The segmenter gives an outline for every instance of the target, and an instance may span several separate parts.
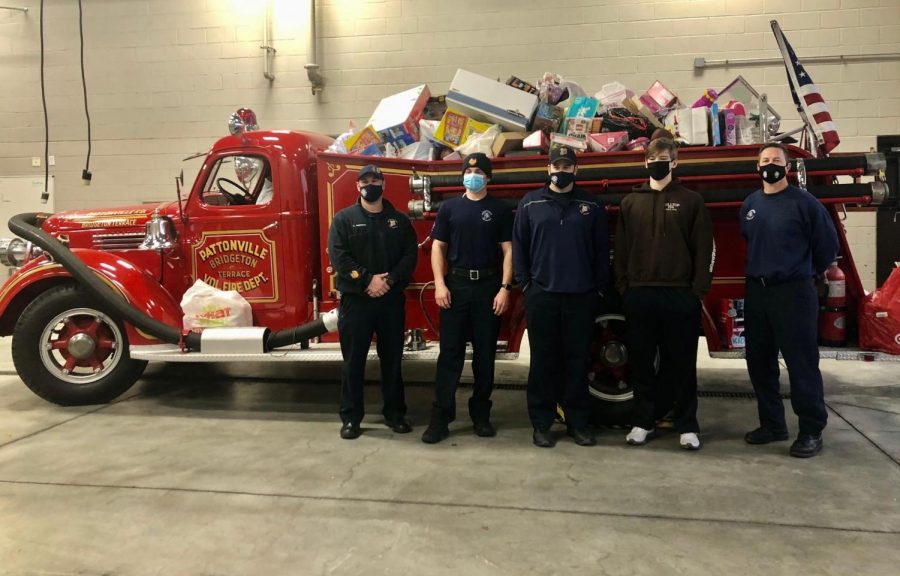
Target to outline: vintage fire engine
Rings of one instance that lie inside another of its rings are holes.
[[[333,139],[320,135],[290,131],[240,130],[217,141],[208,153],[191,189],[170,203],[16,216],[9,224],[17,239],[2,241],[0,256],[18,269],[0,289],[0,335],[12,335],[14,365],[25,384],[45,400],[64,405],[102,403],[117,397],[136,382],[148,362],[266,362],[336,360],[341,358],[334,334],[338,302],[333,273],[325,248],[329,225],[336,211],[356,201],[355,177],[363,164],[375,161],[386,175],[385,197],[398,207],[407,206],[420,240],[420,261],[407,291],[408,357],[436,358],[440,327],[429,265],[430,229],[441,200],[462,193],[459,162],[358,157],[324,152]],[[690,187],[702,193],[713,217],[717,250],[713,286],[703,308],[702,329],[712,356],[740,356],[742,350],[727,348],[717,321],[724,300],[743,297],[745,248],[739,233],[738,210],[745,196],[758,187],[755,146],[682,148],[676,174]],[[792,178],[828,206],[840,235],[839,267],[846,281],[846,340],[855,343],[857,307],[864,293],[839,217],[842,204],[868,205],[895,201],[896,195],[880,178],[863,184],[862,176],[882,174],[885,160],[881,154],[850,154],[818,159],[794,147]],[[590,388],[599,416],[623,410],[631,398],[623,317],[611,289],[605,311],[597,317]],[[255,328],[211,328],[199,333],[182,331],[181,297],[197,278],[222,289],[239,291],[252,306]],[[646,177],[641,151],[581,155],[578,182],[608,205],[612,231],[619,200]],[[546,179],[547,156],[495,158],[491,193],[512,203]],[[500,357],[517,356],[526,329],[522,299],[513,294],[511,310],[502,320]],[[853,347],[822,349],[824,356],[854,358],[870,354]],[[837,183],[837,176],[851,176],[852,183]]]

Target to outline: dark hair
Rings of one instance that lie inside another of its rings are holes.
[[[772,148],[776,148],[782,151],[785,160],[790,160],[789,150],[782,144],[778,142],[768,142],[763,144],[762,144],[758,151],[758,157],[767,149]]]
[[[645,159],[650,157],[652,155],[657,155],[662,152],[668,152],[672,160],[677,160],[677,146],[674,140],[667,138],[657,138],[652,140],[645,150]]]

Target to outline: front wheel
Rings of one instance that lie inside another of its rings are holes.
[[[128,390],[142,374],[147,362],[130,359],[127,334],[122,323],[112,317],[105,307],[80,288],[67,284],[50,289],[39,296],[26,307],[16,324],[12,344],[12,355],[17,372],[27,386],[41,398],[63,406],[107,403]]]
[[[618,314],[604,314],[596,318],[594,339],[592,344],[591,363],[589,374],[589,391],[592,402],[592,416],[595,424],[608,426],[629,425],[634,402],[633,390],[628,377],[628,350],[625,343],[626,331],[625,316]]]

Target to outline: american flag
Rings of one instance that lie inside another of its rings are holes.
[[[771,20],[771,25],[784,59],[789,84],[793,99],[801,115],[812,128],[818,141],[818,147],[823,154],[828,154],[841,142],[836,128],[823,97],[807,72],[800,62],[796,54],[775,20]]]

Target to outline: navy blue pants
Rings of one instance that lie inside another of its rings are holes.
[[[779,431],[787,429],[780,391],[778,355],[779,350],[788,368],[792,407],[799,419],[799,434],[818,434],[826,427],[827,413],[824,401],[823,381],[819,367],[819,355],[817,336],[818,297],[814,281],[810,279],[774,285],[751,279],[746,280],[745,317],[746,357],[749,374],[757,397],[760,426]]]
[[[555,293],[545,292],[533,285],[525,293],[527,322],[531,357],[527,386],[527,400],[529,415],[534,428],[542,430],[548,430],[555,420],[557,403],[563,408],[567,425],[576,429],[585,427],[589,423],[590,401],[587,376],[589,367],[596,306],[598,297],[594,292],[579,294]]]
[[[492,403],[490,399],[494,384],[495,358],[501,318],[493,313],[493,301],[500,287],[500,276],[473,281],[449,275],[445,280],[451,293],[451,305],[449,309],[440,309],[441,326],[440,351],[436,372],[436,399],[433,412],[437,418],[449,423],[456,418],[456,392],[465,361],[466,341],[471,340],[473,347],[472,369],[474,378],[473,393],[469,401],[469,415],[475,423],[488,420]]]
[[[383,400],[383,414],[386,420],[397,420],[405,416],[407,410],[401,371],[401,361],[403,349],[405,314],[405,297],[402,290],[391,289],[384,297],[371,298],[363,294],[342,294],[338,324],[340,344],[343,358],[340,416],[343,423],[359,424],[364,416],[364,381],[365,365],[373,336],[377,336],[376,348],[380,363]]]

